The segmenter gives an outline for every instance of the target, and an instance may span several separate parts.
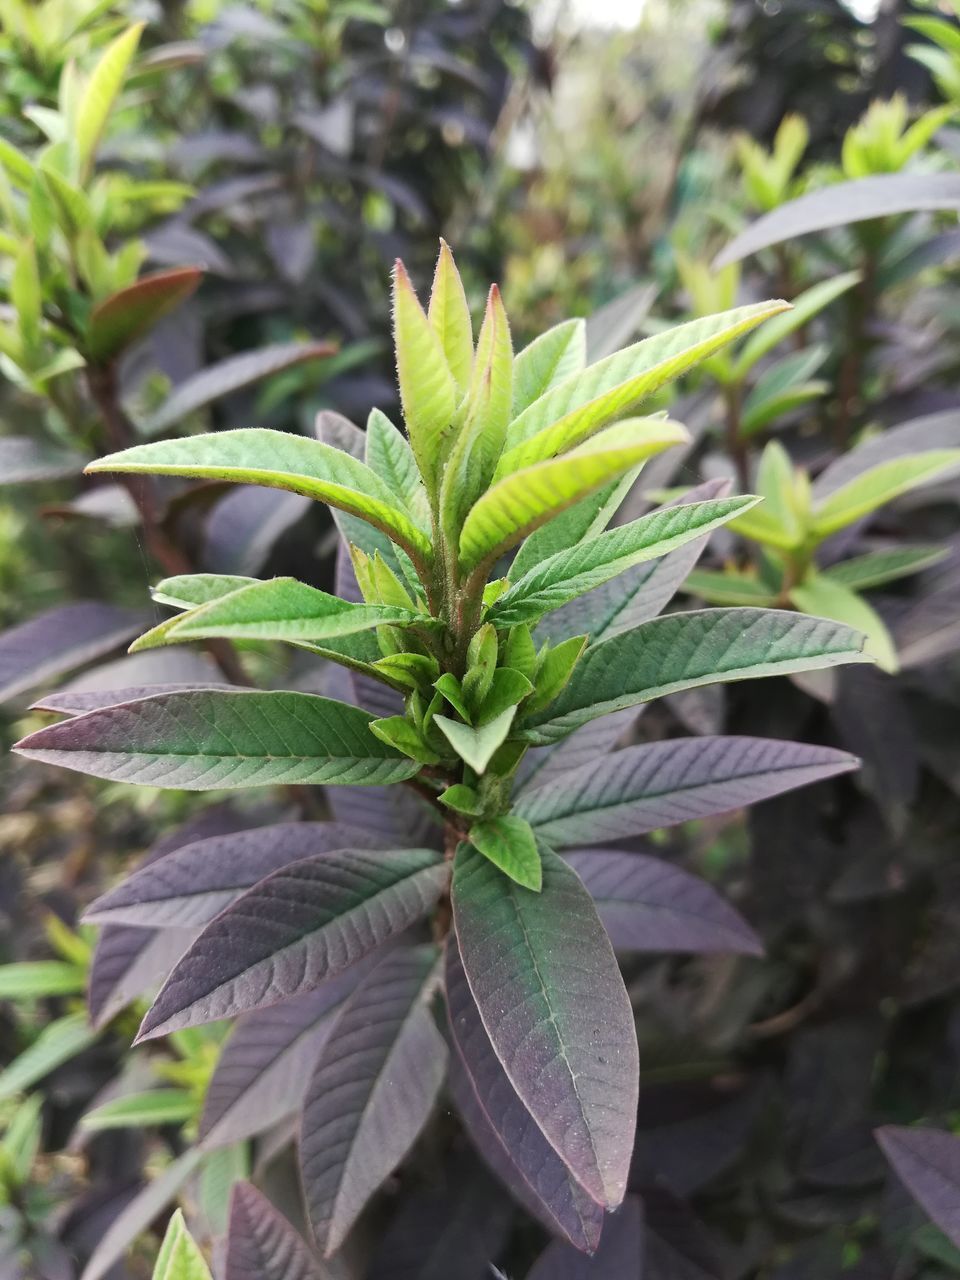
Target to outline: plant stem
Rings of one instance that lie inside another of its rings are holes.
[[[725,435],[727,451],[735,467],[739,489],[743,493],[748,492],[750,483],[747,450],[740,433],[740,423],[742,407],[742,386],[736,382],[726,383],[723,389],[725,408]]]

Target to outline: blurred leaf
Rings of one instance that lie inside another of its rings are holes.
[[[125,349],[141,338],[164,316],[180,305],[196,291],[204,272],[197,267],[183,267],[144,276],[133,284],[118,291],[97,304],[91,312],[85,340],[85,352],[93,362],[100,364],[109,363]]]
[[[111,1100],[85,1113],[80,1122],[83,1128],[94,1131],[133,1127],[144,1127],[182,1124],[194,1117],[198,1106],[196,1099],[183,1089],[164,1088],[129,1094]]]
[[[885,1155],[908,1190],[955,1246],[960,1247],[960,1138],[931,1128],[886,1126],[877,1130],[876,1137]]]
[[[238,1182],[233,1189],[223,1280],[324,1280],[325,1273],[313,1259],[306,1245],[290,1224],[262,1193],[247,1182]]]
[[[0,1099],[5,1099],[29,1089],[60,1066],[81,1054],[96,1041],[98,1033],[88,1024],[85,1012],[65,1016],[47,1024],[33,1043],[10,1062],[0,1073]]]
[[[77,965],[61,961],[37,961],[15,963],[0,966],[0,999],[13,1000],[28,1000],[63,995],[79,994],[86,989],[86,972]]]
[[[145,23],[140,22],[134,25],[114,40],[105,50],[93,71],[78,101],[74,126],[74,140],[76,145],[79,171],[82,177],[89,170],[102,133],[122,87],[130,64],[136,52]]]
[[[792,309],[775,316],[745,342],[733,365],[732,378],[737,381],[742,381],[759,360],[788,336],[802,328],[815,316],[837,298],[858,284],[861,278],[860,272],[853,271],[839,275],[815,285],[801,293],[793,300]]]
[[[897,458],[877,465],[861,473],[833,492],[815,507],[813,515],[814,532],[822,540],[894,499],[946,473],[951,473],[960,467],[960,449],[941,449]]]
[[[58,606],[0,634],[0,698],[9,698],[105,655],[120,647],[141,629],[147,620],[145,615],[110,605],[87,602]]]
[[[862,591],[872,587],[882,585],[919,572],[941,561],[949,553],[947,548],[940,546],[905,546],[867,553],[834,564],[821,571],[821,575],[854,591]]]
[[[884,671],[896,672],[899,664],[893,640],[884,622],[876,612],[864,599],[842,583],[819,574],[810,574],[801,583],[790,590],[790,601],[801,611],[819,617],[825,617],[844,623],[866,635],[865,652],[871,655]]]

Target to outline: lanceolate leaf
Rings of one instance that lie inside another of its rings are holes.
[[[169,1222],[154,1268],[152,1280],[211,1280],[211,1273],[198,1246],[187,1231],[182,1210],[178,1208]]]
[[[594,1257],[587,1257],[561,1242],[553,1242],[539,1258],[528,1275],[528,1280],[614,1280],[666,1280],[666,1273],[648,1269],[644,1262],[644,1223],[641,1201],[630,1196],[616,1214],[605,1219],[599,1247]]]
[[[539,895],[505,880],[495,867],[468,845],[461,845],[456,855],[453,884],[454,921],[464,969],[487,1034],[515,1090],[550,1143],[585,1190],[611,1209],[623,1199],[633,1142],[639,1073],[637,1044],[632,1011],[609,940],[579,879],[555,854],[543,848],[543,890]]]
[[[96,900],[85,913],[85,919],[102,923],[122,923],[156,927],[197,927],[209,921],[245,891],[275,871],[297,861],[336,850],[373,848],[379,843],[363,830],[338,823],[300,823],[288,822],[218,835],[192,842],[131,874],[117,887]]]
[[[303,1184],[312,1228],[322,1249],[329,1255],[338,1248],[371,1195],[408,1152],[427,1119],[443,1081],[446,1050],[427,1003],[437,980],[437,953],[431,945],[417,948],[398,948],[388,954],[355,991],[334,1026],[319,1059],[306,1093],[300,1146]]]
[[[573,447],[640,402],[644,398],[769,317],[785,309],[788,304],[778,301],[752,305],[714,316],[699,319],[644,340],[594,364],[581,373],[570,376],[531,404],[510,426],[507,438],[508,448],[497,470],[498,478]]]
[[[82,472],[86,459],[63,448],[22,436],[0,436],[0,482],[2,486],[53,480],[78,475]]]
[[[150,1037],[268,1005],[299,994],[343,971],[427,914],[443,889],[448,873],[433,850],[407,849],[381,852],[347,851],[305,859],[267,877],[213,920],[177,964],[144,1020],[140,1037]]]
[[[863,653],[864,637],[841,624],[776,610],[737,608],[700,611],[665,616],[591,646],[580,661],[569,684],[553,704],[535,717],[529,736],[533,742],[550,742],[593,718],[687,688],[710,683],[783,674],[869,660]]]
[[[605,530],[630,490],[642,468],[640,463],[619,479],[587,498],[573,505],[531,534],[519,548],[510,567],[509,576],[511,581],[516,582],[532,569],[550,556],[573,547],[584,539],[596,537]]]
[[[258,584],[258,579],[237,575],[215,574],[191,574],[163,579],[152,591],[153,599],[157,602],[181,609],[193,608],[221,598],[245,587]]]
[[[552,387],[581,372],[586,364],[586,325],[583,319],[576,318],[561,322],[535,339],[516,356],[514,366],[513,414],[516,418]]]
[[[57,607],[0,634],[0,698],[9,698],[113,651],[130,639],[147,621],[147,615],[105,604],[83,602]]]
[[[707,953],[720,952],[760,955],[763,949],[760,939],[734,908],[706,881],[662,860],[639,853],[597,848],[577,850],[566,855],[566,861],[576,870],[592,898],[614,947],[643,952]]]
[[[358,709],[309,694],[212,691],[170,694],[94,711],[35,732],[15,748],[28,757],[109,779],[193,790],[246,787],[284,782],[382,784],[404,780],[418,770],[417,765],[374,737],[368,728],[371,716]]]
[[[76,104],[74,131],[74,139],[80,171],[84,175],[89,167],[112,108],[125,80],[130,63],[136,52],[145,23],[137,23],[115,39],[102,54]]]
[[[67,715],[81,714],[106,707],[170,693],[205,691],[233,687],[226,682],[212,679],[208,682],[191,682],[95,689],[67,689],[42,696],[32,704],[31,709],[55,712]]]
[[[896,1172],[910,1193],[954,1244],[960,1249],[960,1140],[955,1135],[930,1128],[913,1128],[886,1126],[877,1131],[878,1142]]]
[[[698,537],[707,534],[759,500],[740,496],[689,505],[666,507],[549,557],[518,580],[497,601],[489,612],[488,619],[501,626],[531,621],[578,597],[640,563],[657,558]]]
[[[273,1126],[300,1109],[311,1073],[338,1011],[364,974],[366,961],[340,975],[322,982],[315,990],[243,1016],[236,1024],[221,1053],[206,1092],[199,1133],[200,1142],[207,1149],[242,1141]]]
[[[85,343],[85,352],[94,363],[106,363],[143,336],[164,316],[180,305],[196,291],[204,273],[199,268],[184,267],[145,276],[102,301],[91,312]]]
[[[622,422],[571,453],[505,475],[476,502],[466,517],[460,537],[460,559],[462,568],[468,571],[483,563],[491,563],[552,517],[645,459],[687,439],[685,429],[666,418]]]
[[[375,526],[415,556],[429,557],[429,540],[397,506],[390,490],[365,464],[328,445],[281,432],[252,428],[142,445],[99,459],[87,468],[91,471],[167,474],[262,485],[294,491],[339,508]]]
[[[446,943],[445,986],[451,1036],[456,1056],[450,1078],[454,1097],[468,1130],[488,1163],[535,1215],[545,1222],[551,1230],[564,1235],[578,1249],[592,1251],[598,1243],[604,1212],[573,1178],[516,1093],[494,1051],[466,980],[455,937],[449,936]]]
[[[0,1072],[0,1102],[25,1092],[60,1066],[77,1056],[92,1045],[98,1034],[89,1024],[85,1014],[80,1012],[66,1015],[47,1024],[32,1043]]]
[[[523,793],[514,810],[529,821],[540,839],[557,847],[617,840],[746,806],[772,796],[858,767],[857,758],[832,749],[751,737],[705,737],[673,739],[642,746],[628,747],[565,774],[548,785]]]
[[[799,610],[839,621],[864,633],[866,637],[865,652],[873,658],[884,671],[896,672],[899,665],[894,641],[881,617],[863,597],[841,583],[829,577],[813,573],[788,593],[790,600]]]
[[[334,354],[335,348],[328,343],[308,342],[269,345],[258,350],[231,356],[207,367],[179,384],[165,402],[140,425],[141,432],[150,435],[166,432],[180,423],[187,417],[224,396],[229,395],[274,374],[307,361],[323,358]]]
[[[471,317],[462,282],[451,252],[445,241],[442,240],[427,313],[430,324],[436,335],[459,394],[465,392],[470,379],[474,356]]]
[[[813,515],[813,527],[818,538],[824,538],[850,524],[897,497],[948,472],[954,472],[960,465],[960,448],[926,451],[878,464],[834,491],[815,508]]]
[[[822,575],[855,591],[860,591],[888,583],[921,571],[939,562],[949,553],[942,545],[896,547],[867,553],[832,565],[822,571]]]
[[[882,464],[932,450],[947,450],[960,448],[960,412],[955,408],[938,413],[928,414],[868,437],[848,452],[842,454],[820,473],[813,485],[814,502],[821,503],[835,492],[866,472]]]
[[[248,1183],[240,1182],[234,1186],[231,1201],[224,1280],[324,1280],[326,1269],[315,1261],[304,1242],[289,1223],[261,1192]]]

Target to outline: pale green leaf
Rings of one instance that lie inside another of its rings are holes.
[[[476,823],[470,828],[469,840],[470,844],[519,885],[539,893],[542,886],[542,863],[532,828],[524,819],[510,815],[504,815]]]
[[[86,1113],[81,1119],[81,1127],[93,1131],[168,1125],[180,1125],[192,1119],[198,1111],[199,1103],[186,1089],[160,1088],[126,1095],[112,1099]]]
[[[550,556],[575,546],[583,540],[595,537],[604,531],[623,502],[641,472],[643,463],[626,473],[618,480],[568,508],[535,531],[522,543],[510,567],[510,580],[516,582],[525,574]]]
[[[683,591],[697,596],[709,603],[730,606],[751,605],[763,607],[777,604],[777,595],[770,587],[756,578],[732,571],[721,572],[694,568],[688,575],[683,585]]]
[[[792,309],[779,315],[755,334],[745,343],[733,365],[732,376],[735,381],[742,381],[759,360],[788,336],[802,328],[816,315],[838,297],[859,283],[861,276],[858,271],[851,271],[817,284],[806,290],[793,300]]]
[[[500,715],[482,727],[475,728],[441,715],[434,715],[434,722],[441,730],[459,756],[479,774],[483,774],[494,754],[507,738],[516,714],[516,706],[511,706]]]
[[[237,575],[205,574],[182,575],[163,579],[150,593],[156,602],[180,609],[191,608],[205,604],[246,587],[258,583],[258,579]]]
[[[158,1255],[151,1280],[211,1280],[211,1273],[199,1248],[188,1232],[184,1220],[182,1210],[178,1208],[171,1218]]]
[[[19,962],[0,966],[0,999],[24,1000],[63,995],[79,994],[86,989],[86,975],[82,968],[70,963],[52,960]]]
[[[864,471],[824,499],[814,510],[814,532],[819,539],[824,539],[901,495],[960,467],[960,449],[937,449],[896,458]]]
[[[102,133],[125,80],[129,66],[136,52],[145,23],[140,22],[131,27],[107,46],[78,100],[75,121],[75,140],[80,176],[84,175],[89,169]]]
[[[48,1024],[33,1043],[18,1056],[13,1059],[0,1074],[0,1101],[27,1090],[54,1070],[90,1047],[97,1038],[98,1033],[89,1024],[85,1011],[68,1015]]]
[[[470,380],[474,354],[471,317],[461,278],[448,245],[442,239],[427,314],[445,356],[449,370],[460,393],[465,392]]]
[[[576,318],[559,323],[536,338],[516,356],[514,365],[513,416],[518,416],[553,386],[582,371],[586,363],[586,325],[584,319]]]
[[[365,462],[401,501],[404,510],[412,515],[419,525],[430,518],[424,486],[409,442],[383,412],[375,408],[368,417],[365,439]]]
[[[794,606],[805,613],[843,623],[866,636],[865,652],[874,658],[882,669],[889,672],[897,672],[898,661],[894,642],[885,624],[872,606],[854,591],[836,580],[812,573],[800,584],[790,591],[790,599]]]
[[[941,546],[908,546],[867,553],[832,565],[823,571],[822,575],[853,590],[860,591],[894,581],[921,571],[939,562],[949,554],[949,548]]]

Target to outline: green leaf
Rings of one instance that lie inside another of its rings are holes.
[[[591,646],[580,661],[569,685],[551,707],[535,716],[526,736],[533,742],[554,742],[591,719],[685,689],[720,682],[779,675],[871,660],[863,652],[864,637],[844,625],[782,611],[735,607],[666,615]]]
[[[48,1024],[33,1043],[9,1064],[0,1074],[0,1101],[27,1090],[58,1067],[82,1053],[94,1043],[99,1033],[89,1025],[85,1011],[66,1016]]]
[[[365,462],[402,502],[403,508],[419,522],[429,518],[425,489],[411,448],[405,437],[379,409],[373,409],[368,417],[365,440]]]
[[[477,725],[483,725],[497,718],[510,707],[515,707],[525,698],[533,692],[534,686],[530,679],[518,671],[504,666],[494,670],[489,689],[484,696],[475,716]]]
[[[381,785],[404,780],[417,772],[417,766],[376,739],[368,727],[373,717],[353,706],[304,693],[207,690],[162,694],[84,714],[37,731],[17,745],[21,754],[96,776],[146,785],[202,790],[285,783]]]
[[[80,1123],[83,1128],[92,1131],[182,1124],[194,1118],[198,1110],[198,1101],[184,1089],[163,1088],[139,1092],[112,1099],[88,1112],[82,1117]]]
[[[838,297],[860,283],[861,275],[859,271],[851,271],[817,284],[806,290],[793,300],[792,310],[784,311],[747,340],[733,364],[732,377],[737,382],[742,381],[759,360],[788,336],[802,328],[816,315]]]
[[[535,531],[522,543],[510,567],[509,576],[514,582],[550,556],[573,547],[586,539],[595,537],[604,531],[623,502],[642,470],[642,464],[638,464],[618,480],[568,508]]]
[[[43,1138],[43,1113],[44,1097],[39,1091],[23,1099],[17,1106],[0,1143],[0,1178],[9,1186],[6,1165],[12,1173],[16,1183],[22,1185],[30,1178]]]
[[[866,635],[865,652],[873,657],[882,669],[891,673],[898,671],[898,662],[894,642],[885,624],[873,608],[860,596],[843,584],[817,574],[812,574],[790,591],[790,599],[796,608],[806,613],[843,623]]]
[[[160,319],[180,305],[195,292],[203,276],[202,270],[195,267],[185,267],[149,274],[98,303],[91,313],[82,353],[95,363],[107,363],[147,333]]]
[[[522,886],[539,893],[542,887],[542,863],[532,828],[524,819],[508,815],[504,815],[474,824],[470,829],[469,843],[513,881]]]
[[[751,396],[745,405],[740,425],[741,435],[750,436],[759,432],[776,420],[829,393],[831,384],[825,380],[812,380],[794,386],[759,403]]]
[[[513,416],[518,416],[553,386],[582,371],[586,363],[586,325],[584,319],[576,318],[559,323],[536,338],[516,356],[514,365]]]
[[[753,541],[782,550],[791,550],[799,546],[803,540],[803,535],[796,523],[792,521],[789,527],[784,525],[775,512],[768,510],[765,504],[750,509],[729,521],[729,527],[738,534]]]
[[[211,1280],[211,1273],[198,1247],[187,1230],[182,1210],[178,1208],[171,1218],[158,1255],[151,1280]]]
[[[388,487],[364,464],[330,445],[277,431],[253,428],[227,431],[178,440],[149,443],[101,458],[88,466],[87,471],[167,474],[261,485],[289,490],[335,506],[373,525],[402,546],[421,566],[431,553],[428,539],[398,507]]]
[[[535,692],[528,704],[529,713],[536,713],[551,703],[567,685],[586,646],[588,637],[584,635],[571,637],[559,643],[549,650],[540,661],[536,679]]]
[[[107,46],[78,100],[74,125],[74,135],[80,176],[84,176],[90,169],[95,151],[138,46],[145,23],[140,22],[131,27]]]
[[[453,784],[442,792],[438,797],[440,802],[457,812],[471,816],[478,815],[482,812],[482,802],[476,790],[469,786],[462,784]]]
[[[237,575],[203,574],[190,574],[170,577],[162,580],[151,592],[152,598],[159,603],[182,609],[203,605],[246,587],[260,583],[258,579]]]
[[[394,323],[397,369],[404,419],[411,444],[428,491],[434,496],[438,491],[440,468],[450,442],[457,406],[456,386],[443,349],[417,298],[403,263],[398,258],[394,272]]]
[[[398,625],[430,620],[408,610],[386,606],[353,604],[291,578],[278,578],[246,586],[180,616],[164,631],[163,643],[172,643],[220,637],[235,640],[315,642],[373,629],[384,624]]]
[[[715,316],[699,319],[644,340],[588,367],[584,372],[570,376],[536,400],[512,422],[507,435],[507,449],[497,469],[497,479],[577,445],[650,394],[768,318],[786,309],[788,304],[778,300],[740,308]]]
[[[814,532],[818,538],[823,539],[854,522],[895,498],[960,466],[960,449],[936,449],[896,458],[863,472],[829,495],[814,509]]]
[[[756,578],[732,571],[721,572],[695,569],[688,574],[683,585],[683,591],[697,596],[709,603],[730,606],[750,605],[763,607],[776,604],[777,596],[768,586]]]
[[[0,966],[0,999],[23,1000],[82,993],[86,987],[86,973],[76,965],[60,961],[37,961],[16,963]]]
[[[512,369],[513,359],[509,325],[498,289],[494,285],[490,291],[483,323],[478,340],[477,353],[469,389],[463,407],[464,420],[445,465],[440,491],[441,522],[449,544],[455,545],[465,513],[487,488],[501,456],[512,404]]]
[[[29,191],[32,185],[34,177],[34,168],[29,158],[6,139],[0,138],[0,165],[13,184],[25,192]]]
[[[504,477],[483,495],[467,515],[460,538],[460,558],[462,569],[469,571],[481,564],[489,564],[549,519],[645,459],[689,438],[683,427],[667,419],[627,419],[564,456],[530,466]]]
[[[439,727],[458,755],[477,773],[482,775],[494,754],[507,738],[516,713],[516,707],[511,706],[500,715],[482,727],[475,728],[441,715],[434,715],[434,723]]]
[[[88,199],[82,191],[68,182],[55,170],[41,164],[40,172],[55,210],[58,223],[66,236],[71,240],[83,230],[92,226],[93,216]]]
[[[426,742],[413,724],[403,716],[399,715],[372,721],[370,725],[371,732],[377,737],[403,754],[420,763],[430,765],[437,764],[441,758]]]
[[[918,572],[940,562],[949,554],[948,548],[940,546],[917,546],[913,547],[897,547],[886,550],[871,552],[837,563],[822,571],[822,576],[854,590],[859,591],[891,582]]]
[[[471,317],[461,278],[447,243],[442,238],[427,314],[445,357],[450,372],[461,395],[465,392],[470,380],[474,355]]]
[[[453,674],[448,672],[441,675],[435,682],[434,686],[468,724],[472,719],[472,714],[464,698],[460,681]]]
[[[28,355],[39,347],[41,335],[42,295],[35,248],[33,240],[26,240],[22,244],[14,265],[9,287],[11,301],[17,313],[17,319],[24,350]]]
[[[513,626],[519,622],[530,622],[644,561],[660,557],[689,541],[708,533],[757,503],[760,499],[750,496],[738,496],[699,503],[662,508],[626,525],[620,526],[542,561],[517,581],[490,609],[487,617],[497,625]]]

